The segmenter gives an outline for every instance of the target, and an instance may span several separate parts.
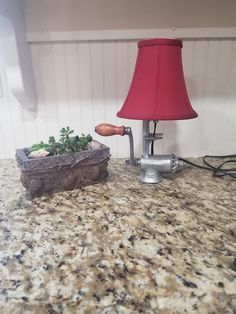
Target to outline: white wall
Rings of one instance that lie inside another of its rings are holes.
[[[141,138],[141,126],[139,121],[126,121],[116,118],[116,113],[120,108],[127,93],[132,75],[136,54],[136,42],[130,41],[115,42],[55,43],[36,43],[31,45],[31,50],[38,97],[38,109],[35,113],[24,110],[9,94],[7,101],[0,104],[1,139],[3,143],[0,147],[1,158],[13,157],[15,147],[27,146],[51,135],[56,135],[60,128],[68,125],[80,132],[90,133],[96,138],[107,144],[111,147],[113,157],[124,157],[128,155],[128,139],[123,137],[101,138],[93,132],[94,128],[98,123],[107,122],[132,126],[134,131],[136,154],[140,154]],[[199,113],[199,117],[194,120],[173,122],[160,122],[159,131],[164,131],[164,138],[158,145],[159,153],[167,153],[174,152],[183,156],[193,156],[207,154],[221,154],[234,153],[236,149],[235,137],[236,133],[236,61],[236,40],[226,39],[228,40],[189,40],[184,42],[183,54],[185,75],[189,94],[194,108]]]
[[[205,27],[225,27],[236,26],[236,0],[25,0],[27,30],[31,32],[37,32],[41,30],[46,32],[61,31],[94,30],[117,29],[172,28],[170,27],[182,28]]]
[[[132,76],[137,50],[136,40],[125,39],[119,40],[103,40],[77,41],[78,28],[73,28],[72,19],[70,31],[77,33],[74,40],[66,42],[69,28],[65,33],[57,32],[57,41],[51,41],[49,36],[45,42],[37,42],[37,33],[30,43],[38,100],[38,108],[34,111],[29,111],[23,108],[14,98],[8,90],[6,79],[4,83],[5,97],[0,100],[0,158],[10,158],[14,157],[15,148],[27,146],[42,139],[46,140],[50,135],[56,135],[61,127],[69,125],[78,132],[90,133],[95,138],[110,146],[113,157],[127,157],[129,153],[128,138],[121,137],[102,138],[94,133],[94,127],[99,123],[108,122],[120,125],[132,126],[134,134],[136,155],[140,155],[141,147],[141,122],[116,118],[116,114],[122,105],[127,93]],[[184,70],[189,94],[194,108],[199,114],[198,119],[186,121],[160,122],[159,131],[164,131],[164,139],[157,144],[157,150],[161,153],[168,153],[173,152],[183,156],[197,156],[207,154],[222,154],[235,153],[236,149],[236,61],[236,36],[234,27],[232,30],[233,38],[226,34],[228,38],[217,38],[218,30],[211,29],[214,39],[206,38],[209,30],[193,29],[188,28],[183,50]],[[26,1],[26,18],[29,31],[38,31],[38,25],[36,19],[35,26],[29,29],[29,25],[33,22],[31,9],[35,12],[40,4],[49,9],[45,4],[51,2],[44,0],[38,1]],[[64,1],[58,0],[55,13],[65,5]],[[134,36],[141,37],[143,33],[137,30]],[[233,7],[233,1],[224,1]],[[151,34],[159,36],[158,29]],[[222,34],[227,33],[228,28],[224,28]],[[229,17],[229,27],[233,24]],[[124,30],[121,34],[130,34]],[[211,1],[207,1],[206,9]],[[225,12],[223,4],[221,12]],[[222,14],[222,22],[226,15]],[[53,24],[57,26],[57,18]],[[43,12],[47,15],[47,9]],[[53,31],[52,27],[49,32]]]

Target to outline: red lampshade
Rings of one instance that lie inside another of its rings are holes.
[[[149,120],[170,120],[191,119],[198,116],[191,106],[187,93],[183,73],[181,53],[182,41],[175,39],[151,39],[138,42],[138,54],[132,82],[126,99],[121,109],[117,114],[118,117],[130,119]]]

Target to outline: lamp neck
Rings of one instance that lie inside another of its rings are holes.
[[[142,156],[146,158],[148,157],[149,153],[149,146],[150,142],[147,139],[147,138],[150,133],[150,121],[148,120],[143,120],[143,125],[142,129],[143,133],[143,141]]]
[[[150,143],[163,138],[163,133],[150,133],[150,120],[143,120],[143,140],[142,157],[144,158],[148,158],[149,154],[149,149]],[[157,123],[159,121],[152,121]]]

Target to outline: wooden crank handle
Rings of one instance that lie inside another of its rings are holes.
[[[124,136],[125,134],[125,127],[123,126],[116,126],[106,123],[102,123],[104,124],[97,125],[95,128],[95,132],[100,135],[102,136],[106,136],[119,135]]]

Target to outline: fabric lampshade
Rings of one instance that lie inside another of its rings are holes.
[[[132,82],[126,99],[121,109],[117,114],[118,117],[129,119],[148,120],[172,120],[191,119],[198,116],[191,106],[186,89],[183,72],[181,52],[182,44],[182,40],[172,39],[152,39],[139,41],[138,46],[138,53]]]

